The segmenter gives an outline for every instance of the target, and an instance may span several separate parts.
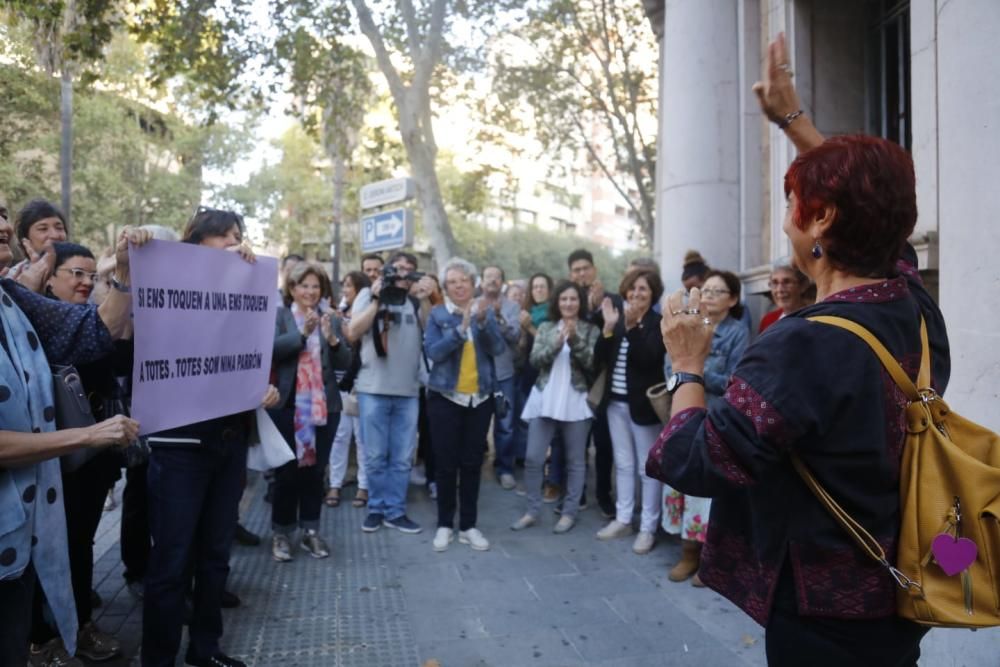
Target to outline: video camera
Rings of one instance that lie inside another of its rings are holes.
[[[397,268],[391,264],[386,264],[382,270],[382,278],[383,286],[380,295],[380,301],[383,305],[392,306],[399,306],[405,304],[408,296],[408,289],[398,286],[398,282],[407,281],[415,282],[424,277],[425,273],[417,271],[404,274],[399,272]]]

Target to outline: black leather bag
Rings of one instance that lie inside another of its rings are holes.
[[[96,423],[90,404],[77,369],[72,366],[51,365],[56,428],[60,430],[92,426]],[[97,454],[100,450],[93,448],[82,448],[59,458],[63,472],[74,472]]]

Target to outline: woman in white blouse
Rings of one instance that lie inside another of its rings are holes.
[[[553,291],[550,300],[548,320],[539,325],[529,362],[539,370],[539,375],[525,406],[522,417],[529,425],[524,484],[527,490],[527,512],[510,527],[514,530],[521,530],[537,523],[541,507],[542,468],[547,450],[556,432],[560,430],[565,446],[566,466],[568,474],[567,491],[561,517],[552,530],[563,534],[573,528],[584,483],[586,448],[593,416],[585,398],[593,378],[594,351],[600,330],[580,317],[587,294],[579,287],[568,281],[562,281]]]

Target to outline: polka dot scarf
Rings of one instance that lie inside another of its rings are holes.
[[[69,573],[68,551],[60,466],[58,458],[36,464],[10,469],[0,468],[0,579],[16,578],[22,574],[29,562],[33,564],[66,647],[71,653],[75,650],[77,622]],[[55,430],[55,418],[50,369],[37,335],[29,320],[0,286],[0,318],[6,346],[0,346],[0,430],[27,432],[47,432]]]

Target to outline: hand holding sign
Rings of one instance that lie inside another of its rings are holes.
[[[85,441],[88,447],[95,448],[101,448],[113,445],[120,447],[126,447],[138,437],[139,425],[136,421],[122,415],[117,415],[106,420],[85,428]]]
[[[277,387],[269,384],[266,392],[261,404],[261,407],[266,409],[275,407],[280,401],[280,395]]]

